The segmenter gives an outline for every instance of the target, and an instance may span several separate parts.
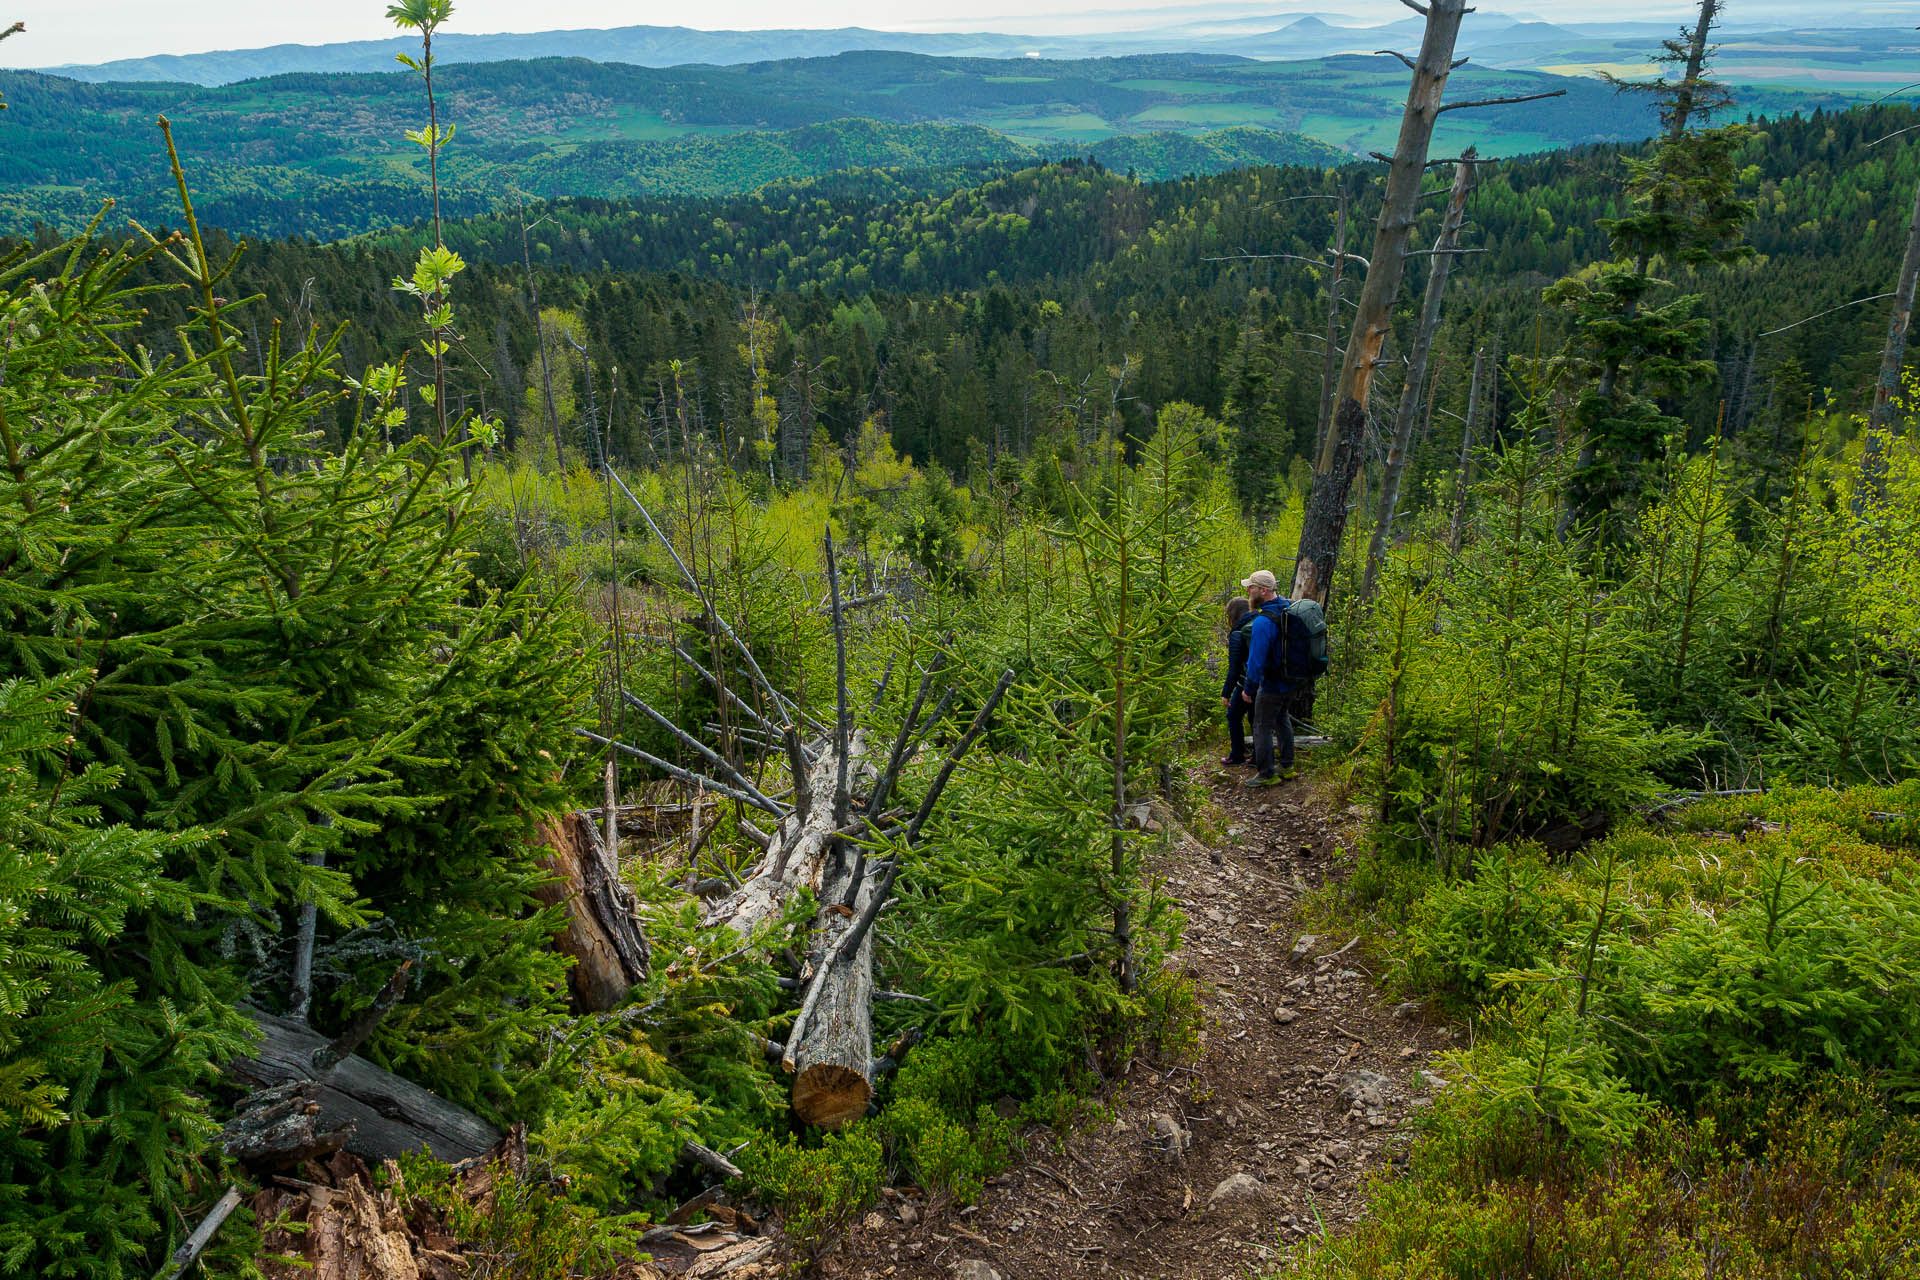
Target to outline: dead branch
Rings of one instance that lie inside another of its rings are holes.
[[[778,817],[785,816],[790,811],[756,792],[749,794],[704,776],[689,771],[635,747],[602,736],[576,726],[573,731],[576,735],[603,746],[607,746],[632,756],[689,785],[699,786],[771,813]]]
[[[1505,96],[1443,104],[1438,109],[1436,114],[1462,109],[1471,109],[1499,105],[1516,104],[1565,96],[1566,90],[1562,89],[1525,95]]]
[[[208,1212],[190,1236],[173,1254],[157,1280],[173,1280],[194,1263],[223,1223],[241,1202],[242,1194],[238,1186],[230,1185],[220,1199]]]
[[[312,1062],[316,1077],[323,1077],[363,1044],[402,996],[407,986],[413,959],[401,963],[372,1003],[351,1021],[339,1035],[313,1054]]]
[[[751,796],[757,797],[760,807],[770,812],[779,812],[779,806],[765,795],[742,773],[723,757],[696,738],[680,729],[672,720],[622,687],[621,696],[626,703],[642,713],[684,745],[690,748],[718,769],[734,785]]]

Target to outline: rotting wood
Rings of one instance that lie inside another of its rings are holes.
[[[545,819],[537,828],[536,841],[549,852],[541,865],[554,877],[535,887],[534,896],[544,905],[565,904],[568,914],[567,926],[555,940],[555,948],[575,961],[567,976],[574,1005],[582,1012],[599,1012],[614,1008],[647,973],[651,949],[637,919],[637,903],[601,838],[596,824],[587,813],[570,813]]]
[[[259,1168],[287,1168],[308,1160],[324,1158],[343,1148],[352,1130],[347,1126],[328,1130],[321,1125],[320,1086],[311,1080],[298,1080],[249,1094],[236,1105],[235,1113],[221,1131],[221,1144],[230,1156],[244,1164]]]
[[[377,1160],[428,1149],[441,1160],[456,1161],[480,1155],[501,1140],[500,1131],[466,1110],[357,1056],[346,1056],[322,1079],[314,1080],[314,1054],[328,1046],[327,1038],[302,1024],[250,1008],[244,1010],[264,1036],[254,1057],[229,1064],[228,1072],[240,1082],[261,1089],[312,1079],[318,1089],[317,1124],[326,1131],[352,1126],[343,1149],[362,1158]]]

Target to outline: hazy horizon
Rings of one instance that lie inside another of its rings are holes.
[[[199,0],[191,6],[158,6],[150,0],[31,0],[5,16],[25,21],[27,31],[0,44],[0,67],[39,68],[292,44],[319,45],[395,36],[381,0],[354,6],[262,6],[255,0]],[[699,31],[860,28],[906,33],[991,31],[1017,35],[1059,36],[1113,33],[1189,24],[1230,24],[1271,19],[1274,26],[1314,13],[1334,22],[1368,26],[1413,16],[1396,0],[1226,0],[1170,5],[1161,0],[1107,0],[1034,12],[1011,9],[1006,0],[919,0],[907,6],[882,0],[714,0],[702,7]],[[681,15],[620,0],[551,0],[539,9],[543,21],[530,23],[525,6],[504,0],[459,0],[446,33],[478,35],[635,26],[692,27]],[[1678,22],[1696,7],[1687,0],[1615,0],[1605,5],[1567,0],[1518,0],[1479,7],[1480,18],[1503,15],[1561,23]],[[1731,24],[1805,25],[1806,0],[1732,0],[1725,21]],[[1920,25],[1920,0],[1866,0],[1848,6],[1849,27]]]

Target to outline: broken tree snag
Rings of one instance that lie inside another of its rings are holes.
[[[649,946],[637,920],[635,897],[623,882],[594,822],[584,813],[570,813],[544,819],[536,830],[536,840],[549,852],[541,865],[554,877],[534,888],[535,897],[545,906],[564,904],[569,912],[566,926],[555,940],[555,947],[575,962],[567,977],[574,1005],[581,1012],[601,1012],[615,1007],[648,972]]]
[[[328,1039],[304,1025],[253,1009],[245,1010],[263,1036],[255,1057],[231,1063],[229,1074],[259,1090],[311,1079],[317,1090],[316,1129],[330,1132],[351,1126],[345,1150],[366,1159],[377,1160],[428,1149],[440,1160],[455,1162],[484,1153],[501,1139],[500,1131],[464,1109],[357,1056],[347,1056],[322,1078],[314,1079],[314,1055],[328,1046]]]
[[[1362,604],[1373,598],[1396,516],[1399,490],[1416,421],[1420,394],[1427,380],[1429,357],[1441,314],[1443,296],[1463,223],[1466,203],[1475,175],[1476,149],[1467,147],[1456,165],[1449,199],[1435,243],[1422,310],[1407,357],[1407,369],[1392,442],[1383,474],[1376,521],[1368,551],[1359,594]]]
[[[1391,163],[1368,270],[1345,353],[1332,422],[1313,479],[1301,535],[1291,596],[1325,602],[1346,526],[1350,493],[1366,447],[1368,399],[1392,320],[1392,308],[1404,276],[1407,244],[1413,227],[1433,131],[1452,64],[1452,55],[1466,7],[1465,0],[1434,0],[1419,7],[1427,21]]]

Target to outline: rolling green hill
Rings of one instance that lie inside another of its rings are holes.
[[[498,207],[519,190],[535,197],[744,194],[769,181],[864,167],[989,171],[1053,156],[1086,155],[1145,177],[1216,171],[1251,163],[1320,163],[1390,145],[1405,90],[1404,68],[1390,57],[1344,56],[1288,64],[1197,53],[1068,61],[961,59],[856,51],[829,58],[659,69],[569,59],[448,65],[437,76],[442,116],[460,131],[443,170],[445,211],[467,215]],[[153,118],[169,116],[209,217],[248,234],[333,236],[409,221],[424,209],[424,161],[403,133],[424,115],[417,79],[407,74],[285,75],[209,88],[184,84],[90,84],[31,72],[0,73],[7,111],[0,162],[0,227],[80,224],[111,194],[123,216],[162,219],[172,197]],[[1566,89],[1564,98],[1446,116],[1436,145],[1510,154],[1586,142],[1640,138],[1652,127],[1645,103],[1619,97],[1599,81],[1467,67],[1457,73],[1449,92],[1464,98]]]

